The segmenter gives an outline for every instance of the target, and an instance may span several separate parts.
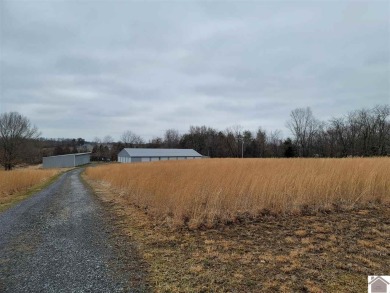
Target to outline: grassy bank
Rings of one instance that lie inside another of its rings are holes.
[[[0,171],[0,211],[2,211],[26,198],[35,192],[43,188],[52,182],[58,177],[62,170],[56,169],[50,169],[46,170],[34,168],[24,168],[10,171]]]

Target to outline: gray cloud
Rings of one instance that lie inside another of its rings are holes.
[[[223,129],[236,123],[253,130],[260,126],[269,130],[282,129],[285,135],[290,135],[284,126],[290,111],[297,107],[310,106],[317,117],[326,120],[358,108],[390,103],[390,24],[387,1],[280,1],[178,2],[174,1],[150,2],[100,1],[96,2],[52,1],[31,2],[0,1],[0,111],[18,111],[27,116],[37,125],[45,137],[83,137],[88,139],[109,134],[117,139],[124,130],[132,130],[147,139],[162,135],[165,129],[174,128],[184,132],[192,125],[206,125]]]

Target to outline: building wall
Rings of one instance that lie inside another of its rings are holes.
[[[125,163],[131,162],[131,159],[125,149],[122,149],[118,154],[118,162]]]
[[[123,163],[128,163],[145,162],[171,160],[177,160],[196,159],[200,159],[203,157],[178,157],[174,156],[170,157],[135,157],[119,156],[118,154],[118,162]]]
[[[125,159],[127,158],[118,156],[118,162],[125,163],[126,162]]]
[[[118,156],[118,162],[123,163],[128,163],[132,162],[132,158],[131,158],[127,156]]]
[[[56,168],[69,167],[73,167],[74,165],[74,155],[61,155],[63,156],[44,157],[43,160],[43,168]]]
[[[84,165],[90,163],[90,154],[83,154],[81,155],[75,155],[75,166],[77,166]]]
[[[48,157],[44,157],[43,160],[43,168],[60,168],[73,167],[86,164],[90,162],[90,154],[74,155],[76,154],[70,154],[68,155],[64,155]]]

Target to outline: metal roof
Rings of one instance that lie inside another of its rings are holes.
[[[74,153],[61,155],[49,156],[43,158],[55,157],[68,156],[78,156],[82,155],[91,154],[91,152],[87,152],[83,153]]]
[[[192,149],[167,149],[147,148],[125,148],[124,150],[128,153],[130,157],[202,157],[202,155]]]

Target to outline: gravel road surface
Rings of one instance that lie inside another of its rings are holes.
[[[0,292],[144,292],[149,291],[144,281],[145,274],[134,246],[129,239],[125,239],[115,231],[115,224],[106,210],[80,178],[81,169],[76,169],[63,175],[47,188],[15,206],[0,214]]]

